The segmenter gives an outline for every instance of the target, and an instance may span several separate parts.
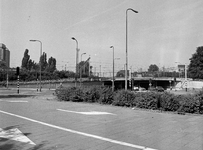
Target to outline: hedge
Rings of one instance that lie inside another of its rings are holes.
[[[64,88],[60,88],[55,91],[57,97],[59,101],[87,102],[92,103],[108,104],[117,106],[128,107],[132,107],[148,109],[155,110],[167,111],[171,111],[181,113],[190,113],[203,114],[203,91],[200,92],[194,95],[175,95],[168,92],[146,92],[140,93],[129,91],[121,90],[113,92],[111,88],[101,86],[97,87],[95,86],[91,86],[93,87],[84,88],[74,87]]]

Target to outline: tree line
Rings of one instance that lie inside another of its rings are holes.
[[[191,61],[187,67],[187,75],[189,78],[196,79],[203,79],[203,46],[199,46],[201,47],[197,47],[196,51],[189,60]],[[164,71],[165,70],[161,71],[160,72],[160,68],[155,64],[151,64],[149,67],[147,72],[140,72],[142,73],[134,72],[131,74],[134,76],[138,76],[136,75],[140,74],[145,77],[184,77],[185,71],[184,69],[184,72],[180,72],[172,71],[174,72]],[[125,70],[121,70],[116,73],[117,78],[118,77],[125,77]],[[128,70],[128,74],[129,76],[129,72]]]
[[[73,78],[81,76],[79,75],[81,69],[82,77],[94,77],[93,75],[92,68],[94,67],[90,66],[90,65],[89,61],[83,61],[79,63],[77,67],[78,69],[78,73],[76,74],[75,72],[71,71],[58,71],[56,67],[56,63],[57,63],[55,58],[51,57],[50,57],[47,62],[47,54],[44,52],[40,58],[39,62],[37,63],[33,61],[30,57],[28,48],[26,49],[23,56],[21,66],[20,72],[20,76],[21,80],[27,81],[36,80],[38,79],[40,70],[40,62],[41,64],[41,70],[42,80],[48,80],[66,78]],[[187,70],[188,77],[195,79],[203,79],[203,46],[199,46],[201,47],[197,47],[196,51],[189,60],[190,60]],[[159,67],[155,64],[151,64],[147,72],[142,72],[142,76],[146,76],[161,77],[163,76],[168,77],[177,77],[181,75],[177,72],[168,72],[160,71]],[[8,73],[8,76],[9,80],[16,80],[17,78],[15,70],[15,68],[11,69],[6,67],[6,63],[5,62],[0,60],[0,81],[5,81]],[[117,78],[118,77],[124,77],[125,75],[125,70],[121,70],[116,73]],[[133,71],[133,76],[135,76],[139,73]],[[128,74],[129,76],[129,72],[128,70]]]
[[[82,75],[82,77],[88,77],[90,74],[92,77],[92,66],[89,66],[89,61],[84,61],[80,62],[77,66],[78,70],[77,71],[77,75],[75,72],[67,70],[67,71],[62,70],[62,71],[57,70],[56,65],[57,62],[55,58],[54,57],[50,57],[47,62],[47,55],[44,51],[43,53],[40,57],[39,62],[37,63],[33,60],[31,58],[29,54],[29,50],[27,49],[25,49],[21,64],[20,71],[20,80],[25,81],[32,81],[37,80],[39,79],[40,71],[40,65],[41,67],[41,76],[42,80],[56,80],[64,78],[75,78],[75,77],[79,78],[80,76],[80,72]],[[15,68],[8,68],[7,69],[6,64],[4,61],[0,61],[0,81],[5,81],[7,77],[7,73],[10,81],[15,80],[17,80],[16,72]]]

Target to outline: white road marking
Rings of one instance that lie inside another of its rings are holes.
[[[88,137],[94,138],[100,140],[105,141],[116,144],[129,147],[135,148],[143,150],[158,150],[156,149],[150,148],[142,146],[129,143],[121,141],[111,139],[95,135],[82,132],[70,129],[69,129],[62,127],[50,124],[40,121],[39,121],[29,118],[14,114],[0,110],[1,113],[6,114],[8,115],[17,117],[23,119],[33,122],[47,126],[61,130],[68,132],[77,134],[82,135]]]
[[[23,101],[18,100],[14,101],[7,101],[10,102],[18,102],[23,103],[27,103],[29,101]]]
[[[33,142],[23,134],[20,130],[16,128],[7,130],[4,130],[0,128],[0,136],[1,138],[5,138],[11,140],[18,141],[24,143],[32,144],[33,145],[37,145]]]
[[[87,115],[116,115],[116,114],[105,112],[92,111],[88,112],[80,112],[67,110],[59,109],[56,110],[67,112],[80,114]]]
[[[16,103],[20,102],[18,103],[27,103],[29,101],[17,100],[0,100],[0,101],[5,102]]]

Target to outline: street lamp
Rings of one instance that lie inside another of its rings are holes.
[[[81,83],[82,71],[82,66],[80,65],[80,86],[81,88]],[[80,64],[82,62],[82,55],[85,55],[87,53],[82,53],[81,56],[81,60]]]
[[[78,67],[78,52],[79,54],[78,42],[73,36],[71,39],[76,41],[76,70],[75,83],[75,88],[76,86],[77,81]]]
[[[114,46],[109,47],[113,49],[113,73],[112,86],[112,91],[114,91]]]
[[[130,8],[129,7],[126,11],[126,61],[125,74],[125,90],[127,90],[127,80],[128,76],[127,78],[128,63],[128,51],[127,47],[128,49],[127,44],[128,41],[127,40],[128,35],[127,37],[127,33],[128,29],[127,31],[128,27],[127,24],[128,26],[127,22],[128,24],[127,19],[127,14],[128,10],[130,10],[134,12],[134,13],[138,13],[138,11],[136,11]]]
[[[40,44],[40,59],[42,55],[42,42],[39,40],[30,40],[30,42],[39,42]],[[41,58],[40,60],[40,93],[41,91]]]

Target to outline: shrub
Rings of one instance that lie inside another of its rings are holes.
[[[188,99],[186,103],[184,105],[184,111],[191,113],[196,113],[203,114],[203,91],[201,91],[194,96],[190,95],[190,99]]]
[[[60,101],[64,101],[85,102],[91,102],[91,103],[95,102],[103,104],[111,104],[117,106],[134,107],[157,110],[158,109],[166,111],[174,111],[186,113],[194,113],[203,114],[203,91],[200,92],[194,95],[176,95],[166,92],[148,92],[138,93],[129,91],[121,90],[113,92],[111,88],[100,86],[93,86],[84,88],[74,87],[64,88],[60,88],[55,91],[57,96]]]
[[[100,92],[100,88],[99,88],[95,86],[91,87],[86,89],[87,88],[83,88],[83,92],[84,90],[85,92],[84,91],[85,95],[84,101],[89,102],[98,102],[99,99],[101,95]]]
[[[159,96],[156,96],[160,93],[154,92],[146,92],[144,93],[138,93],[135,95],[134,106],[141,108],[150,109],[155,109],[159,108],[157,106],[158,99],[157,97]]]
[[[104,104],[112,104],[114,99],[114,91],[113,93],[112,88],[104,87],[101,88],[101,93],[99,94],[101,94],[99,99],[99,103]]]
[[[128,107],[132,106],[131,107],[133,106],[133,102],[135,97],[135,94],[130,91],[121,90],[116,92],[114,97],[113,102],[112,104],[116,106],[124,106]]]
[[[160,104],[161,109],[165,111],[176,111],[178,110],[180,106],[179,99],[181,96],[176,96],[173,94],[166,92],[164,93],[159,97],[161,98],[160,101],[161,101]]]
[[[60,88],[55,91],[56,93],[56,95],[60,101],[75,101],[80,102],[84,101],[84,95],[83,91],[79,88],[74,87],[70,87],[68,88]]]

